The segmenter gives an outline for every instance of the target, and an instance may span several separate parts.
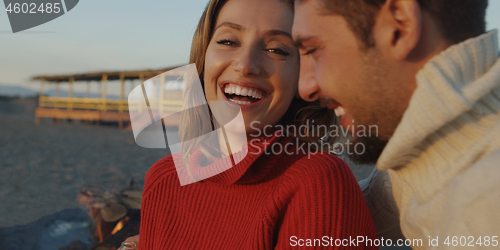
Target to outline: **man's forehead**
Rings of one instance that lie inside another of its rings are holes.
[[[296,10],[300,8],[301,9],[302,9],[307,6],[307,8],[312,8],[316,10],[321,11],[323,7],[323,5],[322,1],[316,0],[287,0]],[[347,0],[349,1],[351,0]]]

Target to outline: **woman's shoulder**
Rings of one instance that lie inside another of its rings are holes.
[[[281,184],[286,185],[292,185],[298,188],[315,189],[319,187],[325,188],[324,187],[328,186],[335,190],[355,189],[359,189],[359,186],[354,175],[348,165],[336,155],[327,153],[319,153],[315,154],[309,154],[299,157],[283,174],[284,180]]]
[[[336,155],[328,153],[311,153],[300,157],[294,162],[290,169],[299,174],[315,175],[319,175],[323,176],[324,174],[328,173],[328,175],[332,174],[337,176],[352,175],[352,173],[350,169],[346,163]]]
[[[165,157],[155,162],[147,172],[145,178],[145,192],[150,189],[157,185],[157,184],[167,180],[171,181],[170,180],[177,177],[176,172],[175,162],[179,162],[177,160],[173,160],[179,158],[178,152],[177,154],[173,154]]]

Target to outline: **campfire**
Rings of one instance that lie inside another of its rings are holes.
[[[93,222],[92,229],[96,243],[91,250],[104,250],[117,249],[126,238],[139,234],[141,201],[142,197],[142,191],[137,187],[132,179],[128,187],[118,192],[108,191],[100,187],[94,186],[88,186],[82,187],[78,196],[78,200],[82,203],[86,204],[89,211],[89,215]]]

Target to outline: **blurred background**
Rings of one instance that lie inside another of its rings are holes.
[[[134,219],[134,203],[125,199],[134,197],[142,188],[145,173],[153,163],[169,154],[166,149],[144,149],[135,144],[132,132],[125,122],[118,120],[81,122],[71,119],[35,118],[35,110],[42,103],[39,95],[42,88],[45,97],[86,97],[106,99],[112,102],[126,97],[132,88],[155,73],[187,64],[192,37],[207,0],[167,1],[88,0],[80,1],[76,7],[61,17],[39,26],[13,34],[5,11],[0,11],[0,249],[89,249],[91,245],[97,250],[95,241],[104,241],[104,236],[110,236],[112,231],[116,231],[118,222],[127,225],[123,218]],[[487,16],[488,30],[500,28],[500,0],[491,0]],[[366,178],[373,166],[353,166],[353,171],[359,180]],[[104,208],[109,209],[108,213],[117,216],[105,217],[98,213]],[[73,230],[81,233],[73,238],[64,236]],[[101,219],[100,232],[96,232],[95,218]],[[60,237],[59,245],[51,245],[51,239]],[[92,238],[85,234],[92,227]],[[58,105],[50,100],[43,105]],[[122,111],[119,105],[114,107],[116,112]],[[119,206],[114,203],[125,205],[126,211]],[[105,73],[107,84],[102,84]],[[98,72],[92,76],[82,74]],[[86,217],[89,212],[93,220]]]

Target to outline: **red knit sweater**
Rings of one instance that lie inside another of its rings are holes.
[[[344,162],[334,155],[320,154],[307,156],[304,152],[296,152],[296,145],[291,146],[291,139],[275,137],[271,138],[264,138],[248,147],[248,155],[237,165],[222,173],[205,180],[184,186],[180,185],[173,159],[181,155],[175,154],[156,162],[147,173],[142,203],[140,237],[139,246],[140,250],[179,249],[275,249],[306,248],[344,249],[346,244],[352,244],[354,239],[359,236],[376,239],[375,227],[359,186],[351,171]],[[196,175],[196,171],[212,168],[220,168],[221,161],[216,161],[205,167],[199,165],[206,157],[199,151],[195,151],[189,161],[192,174]],[[274,143],[289,146],[288,152],[295,151],[293,155],[284,154],[276,155],[267,154]],[[379,249],[376,247],[367,247],[362,243],[356,248],[363,249]],[[334,246],[341,243],[345,246]]]

